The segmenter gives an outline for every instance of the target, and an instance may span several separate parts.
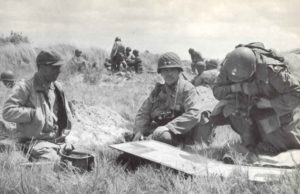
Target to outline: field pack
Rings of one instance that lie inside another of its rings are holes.
[[[286,53],[280,54],[274,50],[272,49],[266,49],[263,43],[259,42],[252,42],[254,43],[244,44],[240,44],[235,47],[236,48],[241,47],[245,47],[249,48],[255,53],[257,60],[258,64],[265,64],[269,67],[278,72],[285,71],[287,71],[298,78],[300,78],[300,55],[298,55],[294,53]]]

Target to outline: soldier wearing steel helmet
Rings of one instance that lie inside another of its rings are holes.
[[[284,59],[273,50],[265,49],[263,43],[252,43],[247,45],[239,45],[231,52],[226,56],[213,90],[214,95],[220,102],[213,112],[211,117],[219,124],[230,123],[233,129],[241,135],[243,148],[256,154],[274,154],[291,149],[300,149],[300,83],[299,79],[290,73]]]
[[[191,60],[192,60],[191,64],[191,68],[193,73],[202,74],[202,73],[205,69],[205,63],[203,58],[200,52],[196,51],[192,48],[191,47],[188,51],[191,56]]]
[[[133,65],[133,61],[134,57],[133,54],[131,54],[132,49],[130,47],[126,47],[125,52],[125,60],[128,70],[130,70]]]
[[[172,52],[168,52],[159,57],[157,72],[161,74],[165,82],[164,84],[157,84],[149,96],[144,102],[138,112],[135,121],[135,135],[134,140],[144,139],[142,137],[152,137],[152,139],[167,143],[175,146],[185,144],[191,144],[195,143],[195,133],[198,132],[199,139],[206,140],[210,133],[210,131],[201,119],[202,110],[200,102],[198,101],[199,95],[196,89],[192,84],[181,77],[180,75],[183,70],[181,61],[178,55]],[[204,125],[207,128],[201,129]]]
[[[110,55],[112,66],[112,71],[115,72],[120,71],[120,70],[122,63],[125,59],[125,48],[122,43],[120,38],[116,36],[114,44],[111,51]]]
[[[14,73],[12,71],[8,70],[9,71],[5,71],[1,73],[0,77],[0,81],[2,81],[4,85],[8,88],[13,88],[14,86],[16,81]]]

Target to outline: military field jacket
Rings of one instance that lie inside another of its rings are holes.
[[[192,128],[196,126],[197,123],[199,123],[201,114],[201,104],[199,101],[199,95],[195,87],[191,83],[187,81],[180,77],[178,81],[173,87],[169,87],[164,84],[157,84],[154,89],[151,93],[149,97],[145,100],[138,112],[135,121],[135,127],[136,131],[140,131],[144,134],[150,130],[150,124],[152,120],[163,112],[167,111],[175,107],[179,108],[182,112],[182,114],[169,122],[165,126],[171,131],[175,134],[185,134],[191,131]]]
[[[57,107],[56,116],[51,110],[49,102],[43,93],[37,78],[37,73],[34,77],[15,86],[11,94],[6,102],[5,102],[3,110],[3,117],[6,121],[13,122],[17,124],[18,137],[21,139],[29,139],[33,138],[37,139],[52,140],[59,137],[67,135],[70,131],[71,127],[71,116],[67,101],[60,85],[57,81],[53,83],[54,88],[57,102]]]
[[[278,61],[268,58],[263,58],[257,61],[256,71],[253,78],[249,81],[246,82],[251,83],[252,87],[251,89],[252,93],[250,97],[262,97],[270,100],[272,106],[278,118],[290,117],[290,124],[285,126],[290,129],[295,127],[296,123],[300,123],[300,83],[299,79],[292,75],[285,67],[278,63]],[[233,84],[228,78],[227,73],[223,66],[220,71],[220,73],[216,81],[213,91],[214,96],[219,100],[229,99],[233,100],[237,97],[232,93],[230,85]],[[235,95],[243,96],[242,92]]]

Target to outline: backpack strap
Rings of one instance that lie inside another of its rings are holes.
[[[263,43],[259,42],[252,42],[254,43],[244,44],[240,44],[235,47],[236,48],[241,47],[245,47],[249,48],[255,52],[257,52],[262,55],[272,58],[281,62],[284,63],[285,60],[283,56],[279,55],[275,50],[271,49],[266,49]]]

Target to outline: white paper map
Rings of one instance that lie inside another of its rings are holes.
[[[250,166],[245,166],[225,164],[221,162],[210,159],[200,155],[192,154],[174,147],[167,144],[152,140],[146,141],[130,142],[126,143],[111,145],[110,147],[154,162],[177,170],[191,175],[204,176],[221,176],[225,178],[233,174],[233,172],[246,173],[249,180],[263,182],[270,180],[274,181],[279,179],[281,175],[293,173],[297,173],[297,170],[293,169],[283,168],[266,167]]]

